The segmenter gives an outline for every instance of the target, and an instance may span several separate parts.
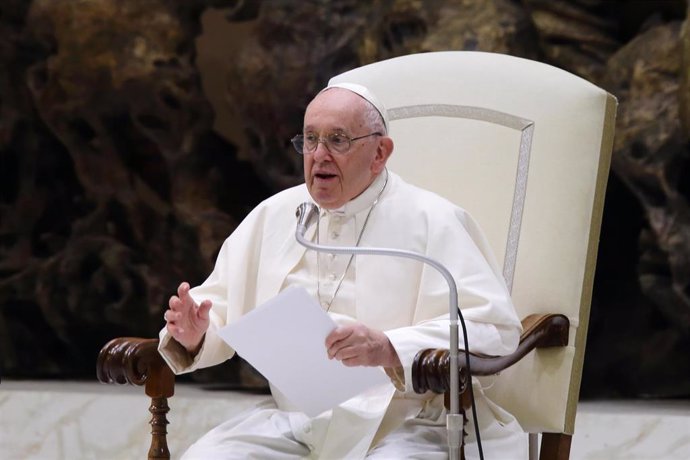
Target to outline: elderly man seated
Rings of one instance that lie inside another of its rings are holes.
[[[159,350],[176,374],[221,363],[235,353],[215,332],[290,286],[303,286],[340,325],[328,335],[323,352],[347,366],[382,366],[390,377],[390,385],[353,398],[313,418],[297,410],[272,386],[273,400],[221,424],[190,447],[183,458],[199,459],[296,458],[345,459],[447,458],[447,447],[443,395],[413,393],[411,385],[411,366],[416,353],[425,348],[449,346],[448,287],[443,277],[422,262],[385,257],[338,255],[308,251],[294,240],[295,210],[301,202],[313,200],[320,208],[314,241],[328,245],[386,247],[413,251],[438,260],[450,270],[460,287],[458,292],[472,351],[493,355],[509,354],[517,347],[521,327],[499,269],[478,226],[464,210],[428,191],[411,186],[385,167],[395,145],[389,135],[385,108],[369,90],[359,85],[342,83],[326,87],[309,103],[304,118],[303,133],[291,139],[297,151],[303,155],[305,184],[278,193],[257,206],[224,243],[212,273],[202,285],[192,288],[184,282],[170,299]],[[527,456],[526,437],[513,417],[485,398],[477,381],[474,390],[485,458],[516,459]],[[467,436],[466,457],[478,456],[473,434]]]

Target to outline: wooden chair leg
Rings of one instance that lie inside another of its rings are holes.
[[[169,411],[169,407],[165,396],[158,398],[152,398],[152,402],[149,410],[152,414],[152,418],[150,422],[152,439],[148,454],[148,460],[170,460],[170,454],[167,442],[167,426],[168,422],[166,416]]]
[[[572,437],[573,436],[561,433],[542,433],[542,438],[540,456],[540,460],[568,460],[571,446]]]
[[[149,374],[145,384],[145,392],[151,399],[151,405],[149,409],[152,415],[151,424],[152,431],[151,432],[152,437],[148,457],[149,460],[170,460],[170,454],[167,442],[167,426],[169,423],[165,415],[169,412],[168,398],[174,396],[174,375],[165,362],[160,358],[151,361],[148,370]]]

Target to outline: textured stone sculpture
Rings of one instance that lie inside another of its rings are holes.
[[[193,64],[194,38],[199,32],[198,16],[206,2],[122,2],[113,0],[58,2],[36,0],[27,10],[21,2],[12,3],[17,21],[25,20],[25,28],[11,37],[25,55],[7,55],[8,67],[17,73],[17,79],[7,79],[4,94],[23,89],[22,107],[17,107],[3,141],[3,168],[8,176],[17,175],[4,206],[2,230],[9,243],[3,246],[2,272],[7,274],[0,282],[0,296],[3,306],[0,322],[7,332],[2,350],[6,371],[18,375],[83,375],[106,336],[114,334],[151,335],[162,326],[161,312],[179,280],[201,281],[211,268],[218,248],[249,208],[266,194],[249,167],[235,160],[234,149],[211,131],[212,113],[199,84],[199,74]]]

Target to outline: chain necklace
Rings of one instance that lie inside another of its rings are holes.
[[[324,305],[321,299],[320,286],[320,281],[321,275],[319,261],[320,257],[320,253],[316,253],[317,271],[317,297],[322,306],[326,307],[326,312],[330,311],[330,309],[335,298],[340,289],[347,272],[354,258],[354,254],[351,254],[347,264],[330,299],[326,305]],[[370,215],[377,204],[381,196],[387,185],[389,177],[387,167],[385,170],[386,174],[385,181],[381,189],[377,195],[368,212],[356,242],[355,246],[358,247],[368,223]],[[320,229],[319,224],[321,219],[317,219],[316,236],[317,244],[320,244]]]

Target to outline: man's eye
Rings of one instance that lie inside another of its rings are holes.
[[[329,142],[334,145],[342,145],[347,143],[347,137],[341,134],[333,134],[329,136]]]
[[[311,134],[305,134],[304,137],[303,136],[305,142],[312,143],[317,142],[318,138],[316,135],[309,133]]]

